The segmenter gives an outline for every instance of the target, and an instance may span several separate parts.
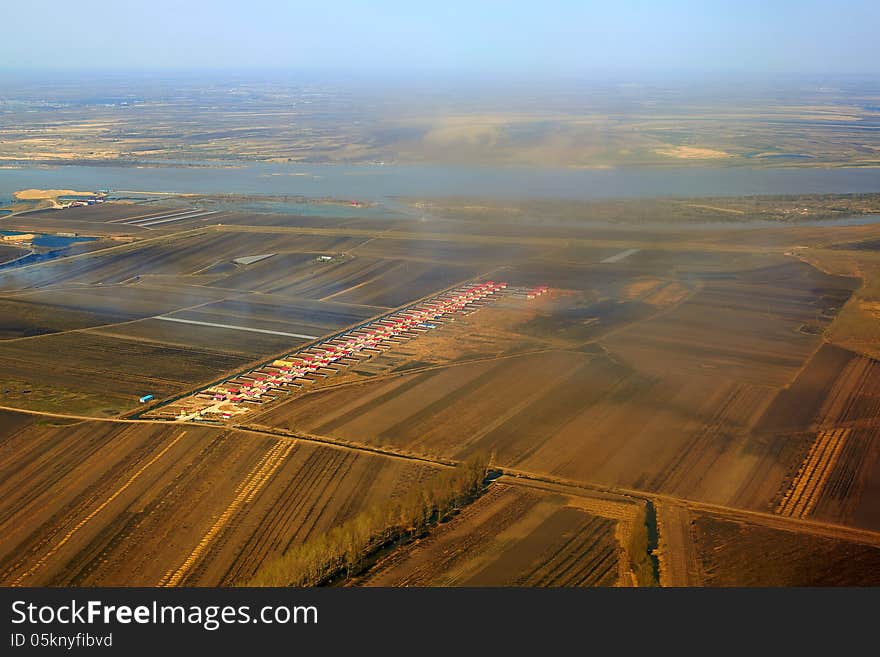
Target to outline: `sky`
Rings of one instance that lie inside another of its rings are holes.
[[[276,0],[0,0],[0,69],[248,69],[372,73],[558,76],[616,73],[666,73],[880,74],[880,0],[609,0],[602,2],[590,0],[433,0],[318,0],[311,2]]]

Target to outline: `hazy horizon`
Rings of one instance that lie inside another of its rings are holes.
[[[183,8],[168,0],[145,3],[86,0],[74,4],[51,0],[5,6],[7,32],[0,46],[0,68],[7,70],[179,71],[304,72],[362,75],[408,76],[421,74],[482,77],[549,78],[678,75],[758,75],[762,77],[801,75],[875,75],[880,73],[880,41],[876,40],[880,4],[866,0],[849,0],[830,6],[817,0],[764,3],[758,1],[697,3],[678,0],[666,3],[628,2],[609,7],[606,3],[553,0],[532,6],[491,1],[475,5],[455,0],[427,8],[395,0],[361,3],[349,0],[326,6],[258,0],[244,4],[224,0],[189,3]]]

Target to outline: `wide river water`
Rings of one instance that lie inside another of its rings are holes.
[[[295,195],[376,201],[393,196],[475,196],[505,198],[558,198],[579,200],[616,197],[691,196],[733,196],[767,194],[850,193],[880,192],[880,169],[856,168],[792,168],[758,169],[739,168],[595,169],[560,169],[508,167],[456,167],[425,165],[326,165],[245,164],[225,167],[40,166],[0,167],[0,206],[14,191],[27,188],[125,191],[224,194]]]

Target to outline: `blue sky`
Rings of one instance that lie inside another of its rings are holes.
[[[392,73],[435,72],[564,76],[616,72],[829,73],[880,74],[880,0],[771,0],[641,1],[543,0],[531,2],[487,0],[425,2],[389,0],[355,1],[177,0],[4,0],[1,13],[0,68],[276,69]]]

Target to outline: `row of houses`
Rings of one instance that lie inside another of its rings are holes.
[[[182,409],[177,420],[226,420],[294,390],[312,385],[349,367],[439,326],[452,314],[474,310],[508,287],[504,282],[487,281],[480,283],[468,284],[405,308],[277,359],[259,368],[245,373],[199,392],[196,396],[197,402]]]

